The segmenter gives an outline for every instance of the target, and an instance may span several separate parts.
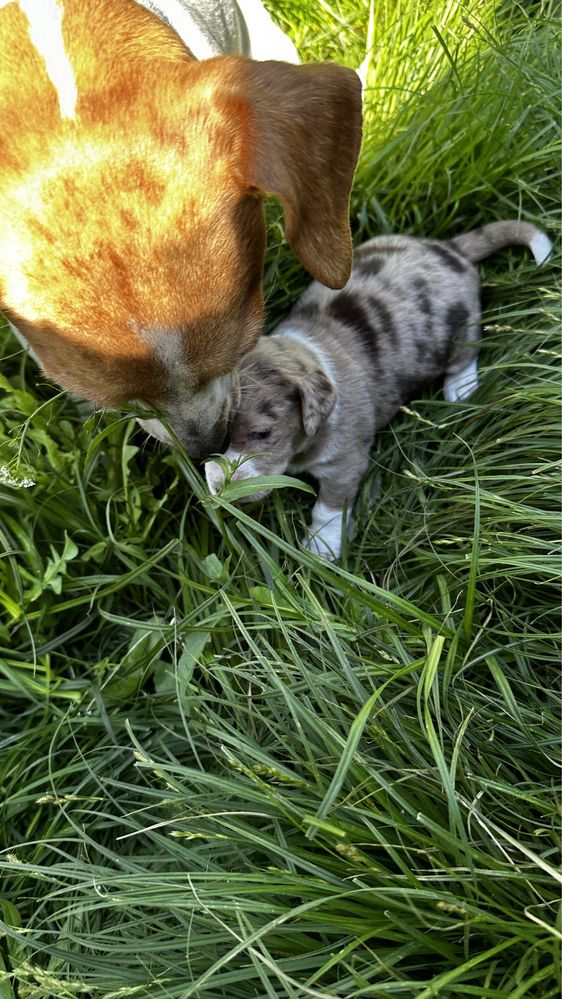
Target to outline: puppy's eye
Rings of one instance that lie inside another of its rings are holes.
[[[255,431],[250,434],[251,439],[258,441],[265,440],[270,437],[271,433],[271,429],[266,429],[268,430]]]

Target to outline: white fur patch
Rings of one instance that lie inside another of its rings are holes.
[[[234,463],[241,461],[242,463],[234,472],[231,478],[235,481],[242,480],[255,477],[262,474],[253,459],[249,458],[244,460],[244,454],[229,447],[222,456],[226,460]],[[212,495],[216,495],[224,485],[225,475],[220,463],[215,461],[208,461],[205,466],[205,475],[208,487]]]
[[[552,249],[552,243],[546,234],[542,232],[538,232],[530,241],[529,246],[538,265],[541,265],[548,257]]]
[[[332,508],[318,500],[314,506],[312,513],[312,522],[308,533],[303,542],[304,546],[313,553],[330,560],[335,560],[340,557],[341,551],[343,520],[343,510]]]
[[[62,26],[64,14],[62,0],[19,0],[20,6],[28,19],[30,39],[45,62],[47,73],[57,93],[61,117],[71,119],[75,117],[77,100],[77,86],[72,66],[64,45]]]
[[[216,495],[224,485],[225,477],[221,464],[215,461],[208,461],[205,465],[205,475],[208,487],[212,495]],[[230,461],[238,460],[243,456],[229,447],[223,455],[223,458]]]
[[[208,461],[205,465],[205,476],[208,488],[212,495],[217,495],[224,483],[224,475],[223,470],[219,463],[214,461]]]
[[[452,375],[446,375],[444,383],[444,396],[447,401],[452,402],[461,401],[467,399],[475,392],[478,387],[478,371],[477,360],[475,357],[466,367],[459,372]]]
[[[266,9],[260,0],[238,0],[238,6],[245,20],[250,35],[251,57],[257,60],[268,60],[273,59],[298,64],[300,60],[297,52],[293,44],[286,34],[274,23]]]
[[[151,419],[145,419],[137,418],[137,422],[146,433],[154,437],[162,443],[173,446],[173,440],[161,421],[155,418]]]
[[[282,30],[275,25],[260,0],[240,0],[236,2],[218,3],[184,4],[183,0],[137,0],[141,5],[150,10],[171,26],[196,58],[200,60],[219,55],[244,55],[260,60],[279,60],[298,63],[299,59],[295,47]]]

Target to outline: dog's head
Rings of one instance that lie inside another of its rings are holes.
[[[310,272],[330,287],[344,285],[352,263],[347,203],[360,140],[360,84],[354,72],[332,65],[298,66],[228,57],[192,63],[169,29],[137,4],[123,9],[99,1],[103,24],[84,17],[79,0],[66,0],[64,41],[78,91],[74,114],[63,118],[54,88],[16,3],[0,9],[0,45],[6,56],[0,65],[0,96],[6,140],[0,148],[0,304],[31,345],[48,376],[80,396],[107,407],[150,406],[163,415],[187,451],[197,457],[221,449],[237,397],[236,365],[258,340],[263,318],[262,275],[265,235],[262,195],[275,194],[284,206],[288,242]],[[144,426],[158,437],[170,439],[156,418]]]
[[[231,442],[223,457],[234,463],[232,480],[241,480],[263,475],[283,474],[294,457],[312,446],[314,439],[334,408],[336,401],[336,388],[313,354],[296,341],[265,336],[244,359],[240,367],[240,403],[231,425]],[[210,492],[216,494],[224,482],[224,472],[222,463],[211,461],[204,466]],[[269,490],[263,490],[246,497],[246,501],[263,498]]]

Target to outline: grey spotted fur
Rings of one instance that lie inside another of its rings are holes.
[[[474,263],[506,245],[519,243],[531,248],[539,264],[548,254],[551,244],[542,231],[529,223],[506,221],[491,224],[449,240],[418,239],[408,236],[381,236],[364,243],[355,251],[352,275],[344,290],[334,292],[314,281],[294,306],[289,316],[244,359],[241,366],[241,404],[231,430],[231,446],[225,456],[235,459],[249,452],[263,452],[238,468],[233,477],[308,471],[319,480],[319,498],[315,508],[309,547],[330,558],[339,555],[342,507],[352,507],[378,429],[384,427],[401,406],[437,377],[445,375],[444,395],[452,401],[468,397],[477,386],[476,359],[480,334],[480,279]],[[207,465],[207,478],[212,491],[219,489],[223,475],[218,463]]]

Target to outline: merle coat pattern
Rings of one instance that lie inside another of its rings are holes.
[[[243,359],[241,366],[241,401],[231,429],[231,445],[224,456],[236,462],[232,478],[239,479],[258,475],[308,471],[319,480],[319,495],[313,511],[312,529],[305,543],[315,552],[333,558],[340,554],[343,510],[350,511],[367,465],[376,431],[385,426],[401,406],[437,377],[444,375],[444,397],[451,402],[467,398],[477,389],[477,358],[481,320],[479,275],[474,263],[504,246],[516,243],[530,247],[538,264],[548,256],[551,241],[533,224],[503,220],[446,241],[405,236],[381,236],[364,243],[355,252],[351,279],[342,291],[332,291],[315,281],[305,291],[288,316]],[[206,466],[207,482],[214,493],[225,479],[221,465],[213,461]],[[255,499],[267,494],[263,490],[249,498]],[[248,461],[240,459],[257,451]]]

